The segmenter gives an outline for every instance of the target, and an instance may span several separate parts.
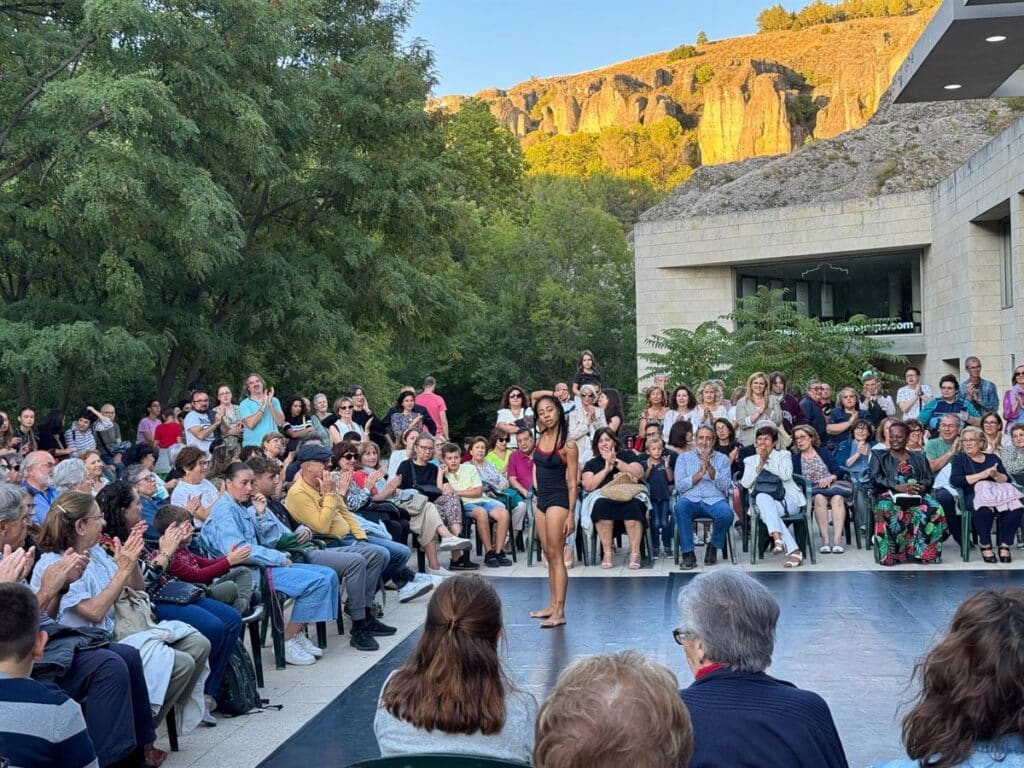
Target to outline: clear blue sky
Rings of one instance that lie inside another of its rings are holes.
[[[423,38],[435,54],[438,82],[434,94],[471,94],[488,87],[509,87],[532,76],[545,77],[583,71],[692,42],[699,31],[704,30],[711,40],[754,33],[757,13],[775,0],[719,0],[705,3],[694,0],[419,0],[406,36]]]

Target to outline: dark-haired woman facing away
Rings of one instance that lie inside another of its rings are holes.
[[[374,731],[383,756],[420,753],[450,753],[529,761],[534,743],[534,723],[539,705],[531,694],[518,690],[506,676],[498,655],[498,642],[503,632],[501,602],[490,582],[474,574],[461,574],[443,581],[435,590],[428,605],[424,630],[411,659],[384,682],[374,721]]]
[[[902,735],[908,758],[882,763],[875,768],[1018,768],[1024,767],[1024,658],[1024,589],[1016,587],[1000,591],[985,588],[965,600],[955,612],[948,632],[915,667],[915,675],[921,683],[921,693],[903,721]]]
[[[578,475],[578,450],[576,444],[569,439],[566,415],[557,399],[544,394],[536,403],[536,416],[539,433],[533,456],[535,472],[535,525],[547,565],[551,601],[548,607],[531,613],[531,618],[542,618],[541,628],[551,628],[566,624],[565,607],[568,577],[563,549],[567,538],[574,530]]]

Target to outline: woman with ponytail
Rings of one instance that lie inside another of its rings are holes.
[[[491,583],[474,574],[461,574],[445,580],[434,591],[428,606],[424,630],[410,660],[384,682],[373,724],[382,756],[423,753],[454,753],[529,762],[534,742],[534,723],[539,705],[531,694],[518,690],[506,676],[498,652],[498,642],[503,633],[501,602]]]

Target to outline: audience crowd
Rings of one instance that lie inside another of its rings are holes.
[[[374,411],[360,385],[332,401],[323,393],[279,399],[259,374],[249,374],[237,404],[231,386],[195,387],[179,406],[149,401],[131,442],[123,441],[114,406],[86,407],[66,429],[59,410],[37,423],[33,408],[0,420],[0,754],[13,765],[160,766],[167,755],[155,746],[155,729],[173,712],[177,731],[216,726],[218,699],[230,687],[243,624],[267,620],[276,599],[292,603],[282,632],[285,663],[308,667],[324,654],[312,626],[348,617],[350,646],[371,653],[397,629],[385,623],[380,588],[396,590],[402,604],[430,594],[425,629],[412,659],[383,685],[374,728],[384,755],[439,750],[511,758],[541,766],[666,765],[846,766],[845,755],[827,706],[819,697],[767,676],[779,610],[769,592],[740,571],[712,570],[691,581],[679,596],[682,625],[674,632],[696,681],[679,696],[671,672],[633,652],[588,658],[567,669],[544,707],[513,684],[500,663],[501,606],[495,590],[474,572],[473,540],[482,548],[484,567],[501,570],[524,548],[534,483],[535,401],[553,396],[567,414],[568,436],[580,449],[578,533],[601,540],[603,568],[612,567],[617,533],[628,536],[628,567],[641,568],[643,531],[651,530],[651,558],[677,554],[683,570],[697,567],[695,547],[705,546],[704,564],[714,566],[732,528],[756,505],[765,544],[789,569],[801,566],[805,553],[791,528],[793,515],[806,505],[819,532],[821,554],[844,554],[848,519],[872,540],[880,564],[937,561],[946,537],[976,539],[985,563],[1009,563],[1020,538],[1024,473],[1024,365],[1002,398],[975,358],[966,359],[967,378],[941,377],[936,395],[911,366],[894,397],[885,393],[879,373],[867,370],[856,388],[812,380],[804,390],[789,385],[784,372],[756,372],[727,398],[721,380],[671,386],[660,374],[644,392],[638,417],[632,421],[619,392],[606,386],[592,353],[584,351],[573,379],[533,393],[513,384],[503,392],[490,434],[453,440],[447,406],[433,378],[401,390],[386,412]],[[980,754],[1021,755],[1020,716],[1003,716],[984,698],[1013,698],[997,664],[954,661],[967,648],[1018,648],[1024,632],[1024,596],[983,592],[960,607],[949,634],[921,664],[922,695],[903,726],[908,755],[929,765],[965,765]],[[758,753],[732,735],[737,727],[775,745]],[[619,714],[627,708],[641,716],[648,729],[634,729]],[[979,692],[952,712],[953,689]],[[565,541],[565,565],[578,555],[575,530]],[[423,572],[409,567],[416,549]]]

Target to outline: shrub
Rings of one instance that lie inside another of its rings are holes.
[[[700,55],[694,45],[685,44],[677,47],[668,53],[667,57],[667,61],[671,62],[690,58]]]

